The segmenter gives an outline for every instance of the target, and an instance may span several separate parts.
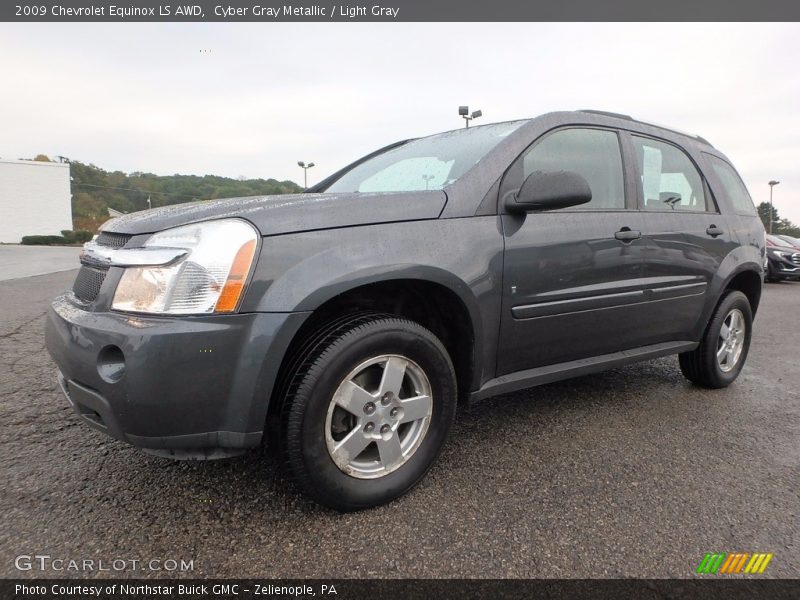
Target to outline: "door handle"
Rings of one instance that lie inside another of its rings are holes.
[[[713,224],[706,229],[706,233],[710,236],[714,238],[723,234],[724,230],[720,228]]]
[[[613,235],[618,240],[625,242],[631,242],[642,237],[641,231],[632,230],[628,227],[624,227]]]

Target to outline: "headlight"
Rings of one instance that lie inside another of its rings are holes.
[[[792,254],[787,252],[784,252],[776,250],[772,250],[770,251],[775,257],[780,258],[786,260],[791,260]]]
[[[152,235],[143,246],[150,248],[178,248],[187,250],[188,254],[172,264],[161,266],[139,266],[126,268],[116,290],[112,305],[115,310],[146,313],[183,314],[226,313],[236,311],[255,256],[258,235],[253,226],[238,218],[198,223],[171,229]]]

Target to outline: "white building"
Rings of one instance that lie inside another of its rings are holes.
[[[72,220],[69,164],[64,163],[11,160],[0,159],[0,243],[19,243],[24,235],[60,235],[61,230],[72,230]]]

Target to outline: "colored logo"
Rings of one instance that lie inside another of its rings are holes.
[[[696,573],[701,574],[759,574],[764,572],[774,555],[771,553],[729,553],[721,552],[719,553],[706,553],[700,564],[697,568]]]

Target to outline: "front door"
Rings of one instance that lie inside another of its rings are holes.
[[[576,172],[585,178],[592,191],[592,202],[575,208],[523,214],[502,214],[501,219],[505,241],[504,281],[497,375],[614,352],[641,345],[648,319],[644,299],[643,253],[645,245],[640,233],[644,225],[642,213],[633,209],[636,201],[632,177],[626,179],[618,131],[597,128],[570,127],[549,133],[535,143],[509,170],[501,187],[501,196],[514,192],[529,174],[536,170],[567,170]]]

